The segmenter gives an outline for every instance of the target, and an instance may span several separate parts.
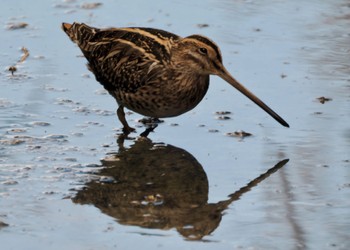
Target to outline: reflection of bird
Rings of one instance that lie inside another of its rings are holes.
[[[224,212],[232,202],[236,201],[245,193],[285,165],[289,160],[284,160],[237,191],[231,194],[228,199],[214,203],[208,203],[209,184],[207,176],[201,164],[188,152],[183,149],[168,145],[158,143],[156,144],[147,139],[137,140],[129,149],[124,149],[121,144],[119,152],[110,155],[102,161],[103,168],[97,175],[101,177],[87,183],[85,188],[79,191],[73,199],[74,202],[82,204],[92,204],[98,208],[104,213],[117,219],[120,224],[140,226],[146,228],[169,229],[174,228],[187,239],[198,240],[214,231],[219,225]]]
[[[171,117],[180,115],[194,108],[202,99],[207,91],[209,83],[209,75],[218,75],[249,98],[284,126],[290,127],[284,120],[257,97],[235,80],[228,72],[223,65],[220,51],[217,45],[209,39],[200,35],[193,35],[183,38],[171,33],[161,30],[149,28],[119,28],[101,29],[90,27],[84,24],[75,23],[71,24],[63,23],[62,28],[72,41],[76,43],[82,51],[88,62],[89,69],[94,73],[96,78],[116,100],[119,106],[117,112],[119,120],[122,121],[124,133],[135,130],[129,126],[125,118],[124,107],[146,116],[157,118]]]

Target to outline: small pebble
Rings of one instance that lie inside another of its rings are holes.
[[[52,134],[50,135],[45,136],[42,138],[47,139],[55,139],[53,140],[65,139],[69,137],[65,135],[56,134]]]
[[[11,132],[16,133],[22,133],[27,131],[27,129],[23,128],[14,128],[10,130]]]
[[[25,140],[17,139],[11,139],[9,140],[0,140],[0,144],[6,145],[10,145],[14,146],[15,145],[19,145],[25,143]]]
[[[227,116],[218,116],[217,119],[220,120],[228,120],[232,118],[228,116]]]
[[[0,222],[0,229],[2,227],[6,227],[10,225],[1,221]]]
[[[44,127],[52,125],[51,124],[47,122],[39,121],[35,121],[30,124],[33,126],[43,126]]]
[[[220,131],[216,129],[209,129],[208,132],[212,133],[216,133]]]
[[[8,30],[12,30],[23,29],[27,27],[28,25],[27,23],[23,22],[20,22],[16,23],[9,23],[6,28]]]
[[[321,103],[322,104],[323,104],[328,101],[331,101],[333,99],[329,98],[323,96],[316,99]]]
[[[14,180],[10,180],[2,182],[3,185],[14,185],[18,184],[18,182]]]
[[[102,176],[99,178],[99,182],[106,183],[115,183],[117,182],[113,177],[109,176]]]
[[[200,28],[205,28],[209,27],[209,24],[197,24],[197,27]]]
[[[228,115],[232,113],[229,111],[218,111],[214,113],[217,115]]]
[[[98,2],[94,3],[83,3],[81,6],[82,9],[93,9],[97,8],[103,4],[101,3]]]
[[[245,137],[252,136],[252,135],[251,133],[247,133],[247,132],[240,130],[242,131],[236,131],[232,133],[232,132],[226,134],[227,136],[234,137]]]
[[[77,162],[77,159],[73,157],[68,157],[64,159],[66,160],[64,161],[73,162]]]

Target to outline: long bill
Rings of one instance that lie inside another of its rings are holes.
[[[242,85],[238,82],[228,73],[226,69],[222,69],[222,71],[218,75],[243,94],[251,100],[270,115],[271,116],[282,125],[289,128],[289,124],[275,112],[256,96]]]

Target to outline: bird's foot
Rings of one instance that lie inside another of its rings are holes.
[[[139,135],[142,137],[146,137],[150,134],[149,133],[154,131],[154,130],[158,125],[160,123],[164,122],[164,121],[157,118],[146,117],[141,119],[138,122],[142,123],[146,128],[144,132]]]
[[[145,117],[137,121],[139,122],[146,126],[151,126],[157,124],[162,123],[165,121],[163,120],[158,119],[160,118]]]
[[[149,133],[152,132],[153,132],[153,130],[159,125],[157,124],[153,124],[152,126],[148,126],[145,131],[140,134],[141,137],[148,137]]]
[[[123,129],[123,134],[127,136],[128,135],[131,133],[136,131],[135,128],[130,127],[128,126],[124,126]]]

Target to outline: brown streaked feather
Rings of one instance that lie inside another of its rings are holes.
[[[87,44],[90,40],[100,29],[94,28],[91,27],[83,23],[82,24],[78,23],[69,24],[67,23],[63,23],[62,26],[63,31],[68,35],[71,40],[75,43],[83,50],[88,50],[88,48],[86,48]]]
[[[99,82],[109,91],[120,90],[126,92],[134,92],[140,87],[151,81],[157,70],[162,68],[160,66],[169,62],[170,58],[170,47],[169,43],[180,38],[179,36],[165,31],[149,28],[123,28],[99,29],[93,28],[85,24],[74,23],[71,25],[67,24],[63,24],[63,29],[68,35],[79,47],[88,61],[88,67],[94,74]]]
[[[137,47],[143,48],[146,53],[152,54],[156,56],[157,60],[162,61],[169,61],[170,45],[171,42],[180,39],[180,37],[172,33],[157,29],[136,27],[132,27],[130,28],[114,28],[110,29],[102,30],[94,35],[90,42],[104,41],[112,39],[120,39],[131,42]]]

